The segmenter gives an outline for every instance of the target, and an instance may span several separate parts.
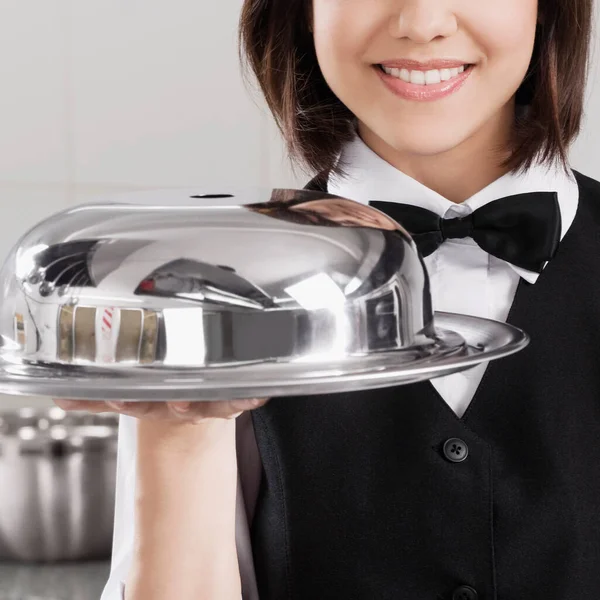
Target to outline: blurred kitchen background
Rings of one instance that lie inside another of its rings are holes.
[[[283,187],[302,187],[308,176],[290,170],[277,131],[257,94],[252,95],[241,80],[235,32],[242,0],[161,0],[0,0],[0,193],[2,212],[0,223],[0,253],[3,257],[29,227],[53,212],[99,197],[130,190],[196,186],[214,191],[221,185]],[[65,420],[60,411],[50,410],[50,399],[0,396],[0,484],[0,600],[98,600],[107,576],[110,547],[115,424],[109,421]],[[574,167],[600,180],[600,60],[596,55],[591,68],[585,128],[571,155]],[[51,427],[63,432],[50,441],[38,435]],[[52,562],[59,559],[79,557],[83,560]],[[17,441],[15,431],[27,430]]]

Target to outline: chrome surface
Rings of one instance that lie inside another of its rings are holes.
[[[29,394],[41,389],[53,396],[66,398],[139,400],[156,401],[177,399],[196,400],[217,400],[254,397],[267,397],[322,394],[363,389],[371,389],[411,383],[464,370],[481,363],[506,357],[526,347],[530,339],[523,331],[506,324],[473,317],[436,312],[435,322],[438,329],[435,344],[425,347],[324,361],[320,364],[307,364],[300,362],[266,362],[203,371],[170,369],[166,372],[149,370],[140,373],[140,368],[103,369],[90,367],[33,365],[29,366],[3,366],[10,373],[13,393]]]
[[[376,209],[336,196],[299,190],[243,190],[230,195],[204,195],[194,189],[127,195],[106,203],[74,207],[41,223],[22,238],[7,259],[0,273],[3,298],[0,315],[0,392],[86,398],[163,399],[167,396],[209,400],[270,391],[270,395],[318,391],[334,387],[390,385],[386,373],[399,383],[450,369],[468,368],[477,359],[455,327],[452,332],[436,332],[426,269],[408,233],[397,223]],[[518,351],[525,340],[521,331],[511,329],[512,337],[506,351]],[[491,359],[484,350],[478,350],[480,361]],[[479,328],[496,327],[480,320]],[[372,370],[380,376],[365,376]]]
[[[3,425],[0,438],[0,561],[12,560],[49,562],[73,560],[105,559],[111,555],[116,477],[116,456],[118,421],[115,416],[66,414],[58,408],[37,410],[30,409],[1,413],[0,418]],[[86,425],[76,424],[79,418]]]
[[[110,565],[109,559],[99,561],[83,561],[41,564],[37,563],[30,563],[0,562],[0,600],[99,600],[109,575]]]

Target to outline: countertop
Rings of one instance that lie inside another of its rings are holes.
[[[51,565],[44,565],[0,562],[0,600],[38,600],[99,600],[101,594],[108,577],[110,565],[109,561],[93,562],[69,563]]]

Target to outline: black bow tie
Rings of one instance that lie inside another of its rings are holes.
[[[556,192],[535,192],[510,196],[491,202],[463,218],[444,219],[429,210],[409,205],[382,201],[373,201],[369,204],[385,213],[402,225],[411,235],[422,255],[427,256],[435,251],[446,239],[472,237],[483,250],[518,267],[540,273],[546,262],[553,258],[558,248],[561,232],[561,216]]]

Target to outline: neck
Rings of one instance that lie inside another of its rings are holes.
[[[509,147],[514,119],[514,106],[510,103],[503,112],[486,124],[473,135],[454,148],[434,155],[419,155],[396,149],[389,145],[360,122],[358,132],[363,141],[379,156],[404,173],[453,202],[461,203],[509,171],[502,163],[508,154],[500,149]]]

